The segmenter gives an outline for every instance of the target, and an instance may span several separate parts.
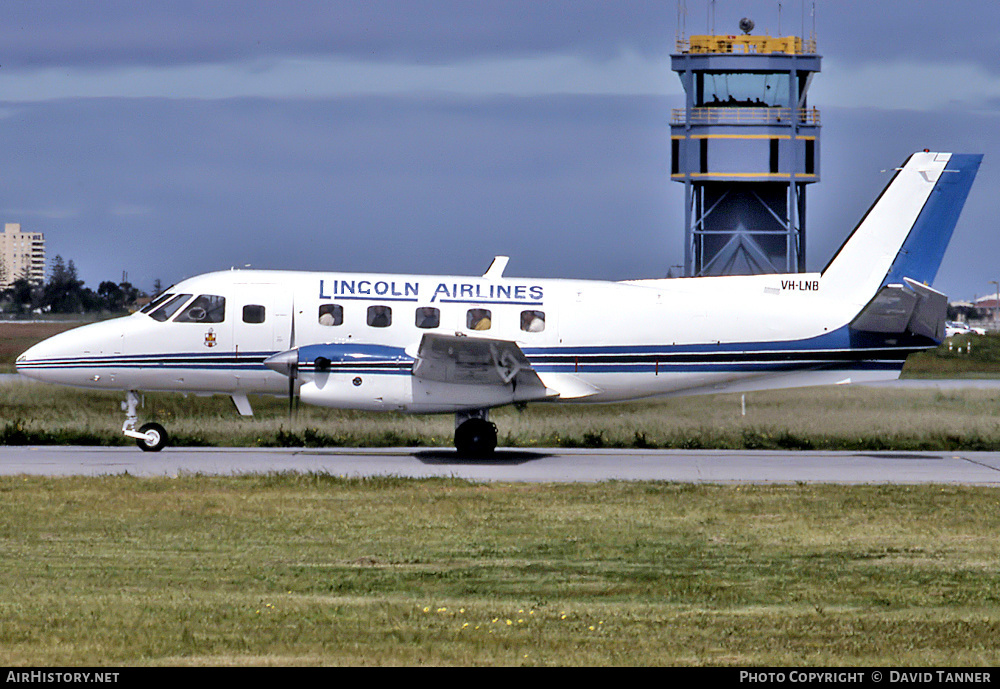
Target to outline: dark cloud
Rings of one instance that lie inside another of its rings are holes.
[[[37,0],[32,2],[5,2],[0,9],[1,67],[148,65],[270,59],[282,56],[346,56],[367,60],[437,63],[472,58],[568,53],[610,58],[625,49],[649,55],[672,53],[678,24],[678,4],[667,0],[615,3],[600,0],[509,0],[490,2],[459,0],[370,0],[366,2],[312,0],[287,3],[200,0],[153,3],[122,1]],[[945,4],[934,0],[821,0],[816,3],[815,25],[821,53],[839,60],[873,62],[906,57],[917,61],[971,61],[994,71],[1000,68],[995,56],[1000,50],[1000,6],[979,0],[954,0]],[[749,16],[757,22],[755,33],[810,35],[814,29],[811,0],[759,0],[687,0],[682,24],[687,33],[738,33],[739,17]]]
[[[0,10],[0,43],[6,52],[4,66],[162,64],[263,59],[289,55],[337,55],[369,60],[442,62],[471,57],[533,54],[555,51],[583,52],[611,56],[624,47],[659,53],[672,42],[674,11],[665,3],[639,3],[626,8],[602,2],[578,2],[570,0],[485,2],[408,0],[355,2],[196,2],[143,3],[125,2],[52,2],[6,3]]]
[[[412,94],[402,96],[295,99],[67,99],[2,106],[0,152],[6,164],[0,204],[3,220],[46,232],[49,254],[72,258],[91,287],[126,270],[144,288],[204,271],[235,266],[336,270],[475,273],[497,253],[512,255],[511,274],[620,279],[661,276],[682,261],[682,186],[669,181],[669,99],[645,96],[453,97]],[[355,3],[5,3],[0,9],[0,69],[49,65],[88,67],[264,59],[293,55],[333,54],[380,60],[443,62],[470,57],[574,52],[599,57],[627,48],[656,55],[673,49],[675,3],[536,2],[407,2]],[[923,113],[845,108],[823,101],[822,182],[809,188],[808,266],[821,268],[886,182],[885,170],[920,148],[988,153],[938,281],[952,296],[971,296],[990,277],[993,213],[989,191],[1000,183],[991,161],[997,148],[998,114],[952,111]],[[819,51],[844,63],[902,58],[980,59],[994,39],[984,35],[998,10],[979,3],[873,3],[819,2]],[[744,13],[753,15],[760,30],[777,31],[775,2],[738,3],[718,1],[715,28],[722,32]],[[785,2],[782,14],[782,33],[812,29],[797,3]],[[708,4],[688,0],[687,33],[703,32]],[[993,54],[978,64],[995,71]]]

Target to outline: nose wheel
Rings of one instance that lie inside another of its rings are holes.
[[[169,439],[164,427],[157,423],[144,423],[137,432],[135,428],[138,420],[137,409],[140,399],[138,391],[126,391],[126,401],[122,403],[122,408],[126,413],[126,419],[122,428],[123,434],[134,439],[136,443],[143,451],[154,452],[158,451],[167,445]]]
[[[143,451],[152,452],[157,452],[167,445],[168,441],[168,435],[164,428],[159,424],[155,423],[146,423],[139,428],[139,435],[144,436],[136,439],[136,443]]]

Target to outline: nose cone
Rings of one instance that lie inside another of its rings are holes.
[[[124,353],[124,334],[123,319],[113,319],[108,321],[82,326],[51,337],[31,347],[17,358],[15,366],[20,374],[42,381],[72,385],[105,387],[107,377],[121,362],[121,357]]]

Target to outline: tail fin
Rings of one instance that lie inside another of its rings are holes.
[[[822,273],[824,288],[859,304],[868,303],[880,288],[890,284],[904,284],[904,279],[926,285],[933,281],[982,159],[982,155],[921,152],[912,155],[902,166]]]

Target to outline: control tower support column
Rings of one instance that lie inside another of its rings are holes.
[[[672,55],[672,69],[679,74],[686,96],[686,107],[673,110],[671,122],[671,179],[685,185],[685,276],[805,272],[806,185],[819,180],[819,111],[807,106],[807,92],[813,75],[819,71],[821,58],[815,53],[815,40],[804,42],[798,37],[751,36],[752,22],[743,19],[740,26],[748,33],[740,36],[695,35],[678,41],[678,52]]]

